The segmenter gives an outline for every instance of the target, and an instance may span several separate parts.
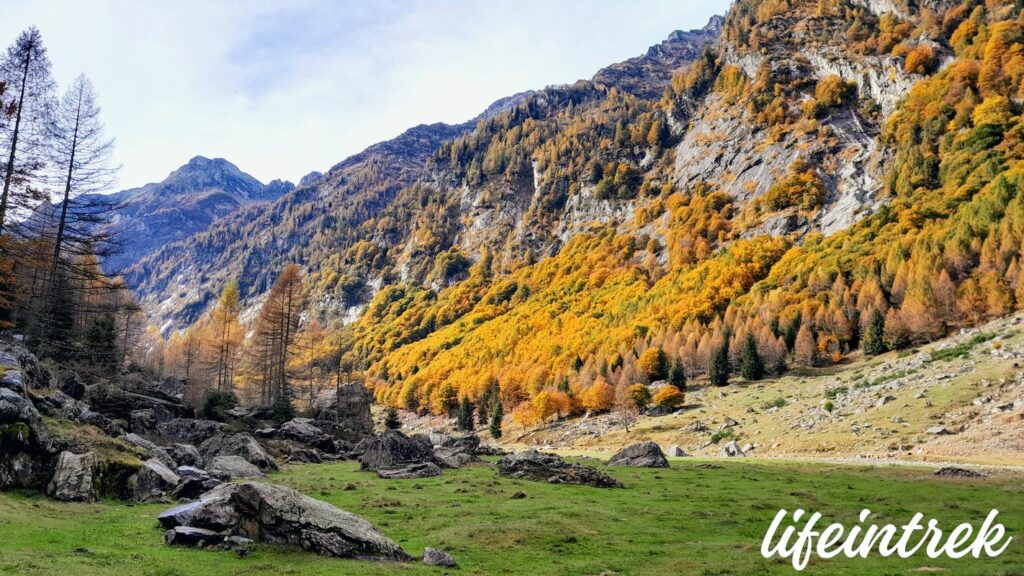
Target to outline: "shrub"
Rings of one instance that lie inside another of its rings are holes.
[[[634,384],[628,388],[628,397],[638,409],[643,409],[651,403],[652,397],[649,388],[643,384]]]
[[[681,406],[685,401],[685,395],[678,387],[669,385],[662,388],[654,395],[653,400],[655,405],[673,408]]]
[[[907,73],[914,74],[929,74],[934,71],[937,65],[937,59],[934,50],[930,45],[924,44],[920,44],[911,50],[907,55],[904,64],[904,68]]]
[[[638,366],[643,370],[651,381],[663,380],[667,377],[668,365],[667,356],[661,347],[647,349],[642,353],[637,362]]]
[[[226,418],[226,412],[236,407],[239,403],[237,398],[234,393],[230,392],[209,391],[204,395],[203,405],[201,409],[201,414],[205,419],[221,421]]]

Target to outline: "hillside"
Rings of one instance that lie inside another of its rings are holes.
[[[623,406],[631,388],[665,379],[671,366],[679,378],[722,385],[740,373],[749,380],[844,362],[862,348],[869,355],[912,347],[1018,308],[1022,203],[1018,175],[1020,21],[1012,4],[739,1],[704,31],[676,34],[638,59],[607,68],[591,80],[529,92],[502,101],[471,124],[417,128],[336,166],[318,183],[287,195],[266,209],[244,211],[138,264],[128,278],[166,329],[197,318],[228,279],[238,278],[243,297],[256,304],[284,263],[295,262],[305,269],[313,314],[334,332],[318,342],[323,364],[344,367],[373,388],[381,402],[412,410],[447,413],[458,398],[486,404],[499,400],[517,423],[529,425],[561,415],[608,411]],[[654,85],[665,82],[661,98],[650,98]]]

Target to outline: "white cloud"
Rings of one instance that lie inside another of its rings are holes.
[[[336,2],[315,0],[244,2],[187,0],[168,3],[103,0],[80,2],[41,0],[6,6],[0,25],[0,42],[12,42],[20,30],[34,23],[43,32],[58,81],[64,84],[85,71],[97,86],[109,134],[117,139],[116,159],[123,165],[121,184],[125,187],[158,180],[196,154],[225,157],[264,181],[276,178],[296,180],[310,170],[323,170],[372,143],[392,137],[416,123],[467,121],[500,96],[591,76],[598,68],[639,54],[674,30],[701,27],[712,14],[725,12],[727,0],[634,2],[573,0],[509,0]]]

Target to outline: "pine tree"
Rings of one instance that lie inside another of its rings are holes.
[[[402,423],[399,417],[397,409],[394,407],[389,406],[385,413],[384,426],[389,430],[396,430],[402,427]]]
[[[6,56],[0,66],[0,80],[12,98],[13,122],[0,145],[5,157],[3,163],[3,187],[0,196],[0,234],[4,232],[9,209],[29,201],[38,199],[31,189],[31,180],[44,164],[42,155],[46,142],[46,125],[49,120],[48,115],[52,103],[55,84],[51,76],[50,63],[38,29],[31,27],[20,34],[12,46],[8,48]]]
[[[868,355],[876,355],[886,352],[885,337],[885,318],[881,311],[876,308],[872,312],[869,318],[867,329],[863,344],[864,353]]]
[[[459,430],[470,432],[474,430],[474,407],[468,396],[464,396],[461,401],[460,405],[456,412],[456,425]]]
[[[761,379],[764,374],[764,366],[758,351],[756,340],[752,333],[748,333],[745,341],[742,355],[741,370],[742,377],[749,381],[753,381]]]
[[[489,430],[494,439],[501,438],[502,435],[503,407],[500,401],[495,404],[494,410],[490,417]]]
[[[729,346],[728,337],[724,337],[722,342],[712,353],[709,364],[708,373],[711,384],[715,386],[724,386],[728,384],[729,377],[731,370],[729,359]]]
[[[683,391],[686,389],[686,381],[685,370],[682,361],[677,357],[673,362],[669,370],[668,377],[668,383],[673,386],[675,386],[678,390]]]

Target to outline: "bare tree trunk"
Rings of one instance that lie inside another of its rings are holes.
[[[12,139],[2,193],[0,197],[0,235],[2,235],[5,221],[11,183],[13,175],[17,144],[20,130],[20,126],[31,60],[31,51],[28,51],[26,58],[14,129]]]

